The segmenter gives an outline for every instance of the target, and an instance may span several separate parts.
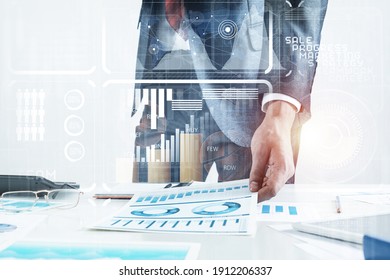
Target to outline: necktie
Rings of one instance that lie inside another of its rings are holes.
[[[184,9],[183,1],[181,0],[165,0],[165,11],[167,20],[170,25],[175,31],[179,31],[180,27],[180,25],[184,17],[185,12]],[[179,35],[183,36],[183,33]]]

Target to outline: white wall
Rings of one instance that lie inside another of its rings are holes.
[[[0,0],[0,174],[39,174],[54,180],[74,180],[89,185],[129,180],[131,176],[130,159],[132,152],[133,133],[130,118],[131,92],[138,38],[137,25],[140,0]],[[297,182],[390,183],[390,152],[387,144],[390,139],[389,111],[386,107],[390,100],[388,93],[390,81],[389,76],[388,31],[390,20],[386,18],[386,10],[390,5],[385,0],[357,2],[350,0],[330,1],[324,28],[320,61],[313,91],[313,118],[304,129],[301,154],[297,171]]]

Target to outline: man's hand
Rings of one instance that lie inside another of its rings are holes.
[[[293,176],[295,172],[291,142],[291,128],[295,118],[296,112],[294,107],[288,103],[283,101],[273,101],[267,108],[266,116],[262,124],[258,127],[253,136],[251,144],[252,158],[252,166],[249,179],[251,191],[258,192],[258,202],[264,201],[274,197],[283,186],[287,180]]]

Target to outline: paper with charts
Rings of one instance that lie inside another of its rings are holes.
[[[257,196],[249,191],[247,181],[243,181],[246,183],[223,183],[204,185],[197,187],[173,188],[151,193],[144,193],[135,195],[120,211],[113,216],[92,227],[96,229],[130,231],[166,232],[187,233],[201,233],[243,235],[250,235],[254,233]]]

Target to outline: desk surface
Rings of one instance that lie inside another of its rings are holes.
[[[299,238],[286,232],[278,230],[279,223],[274,223],[258,221],[256,234],[252,236],[236,236],[200,234],[138,233],[134,232],[102,231],[87,229],[92,225],[103,218],[113,214],[127,202],[123,200],[97,200],[92,198],[94,190],[85,194],[76,208],[67,210],[51,210],[43,214],[48,217],[22,240],[28,242],[39,242],[82,243],[107,244],[124,246],[133,242],[193,242],[201,244],[198,259],[284,259],[336,259],[340,258],[353,259],[363,258],[361,247],[343,242],[323,239],[330,244],[329,251],[320,253],[311,246],[310,235],[302,234],[304,238]],[[322,217],[337,215],[334,200],[337,194],[349,193],[359,191],[390,191],[390,186],[384,185],[334,185],[330,186],[318,185],[286,185],[272,201],[302,203],[314,203]],[[365,213],[376,210],[373,205],[354,205],[346,209],[346,216],[357,209]],[[336,248],[345,248],[346,254],[332,254],[331,250],[332,246],[339,246]],[[356,249],[352,253],[348,253],[350,249]]]

